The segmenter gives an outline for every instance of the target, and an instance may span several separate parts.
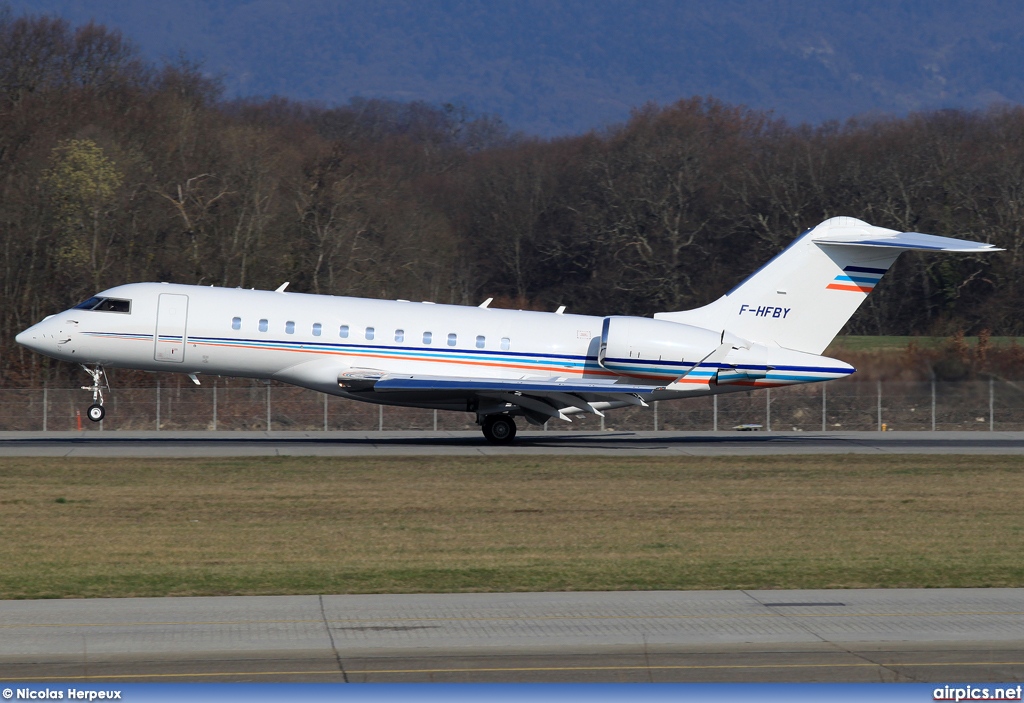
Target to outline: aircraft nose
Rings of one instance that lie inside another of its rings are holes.
[[[40,332],[39,325],[35,325],[15,335],[15,342],[19,344],[35,351],[41,351],[43,344],[43,336]]]

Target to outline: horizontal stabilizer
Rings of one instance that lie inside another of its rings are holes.
[[[914,232],[900,232],[878,228],[872,228],[871,233],[851,232],[838,229],[813,237],[812,241],[818,244],[845,246],[876,247],[887,247],[897,249],[968,253],[985,253],[1003,250],[990,244]]]

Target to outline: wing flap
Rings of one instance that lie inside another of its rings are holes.
[[[522,408],[537,413],[541,416],[548,418],[557,418],[568,422],[572,422],[571,418],[560,411],[562,410],[546,402],[541,398],[507,392],[483,392],[482,396],[503,402],[517,405]]]

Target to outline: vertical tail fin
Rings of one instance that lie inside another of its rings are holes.
[[[823,352],[900,254],[908,249],[950,252],[980,252],[1001,251],[992,245],[910,232],[901,232],[873,226],[854,218],[838,217],[828,220],[798,237],[790,246],[720,299],[706,306],[688,311],[657,313],[655,318],[729,332],[748,340],[815,354]]]

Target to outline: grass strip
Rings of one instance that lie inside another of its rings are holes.
[[[103,597],[183,595],[662,589],[1024,586],[1024,458],[1004,456],[848,456],[698,458],[478,457],[172,459],[0,459],[0,598]]]

